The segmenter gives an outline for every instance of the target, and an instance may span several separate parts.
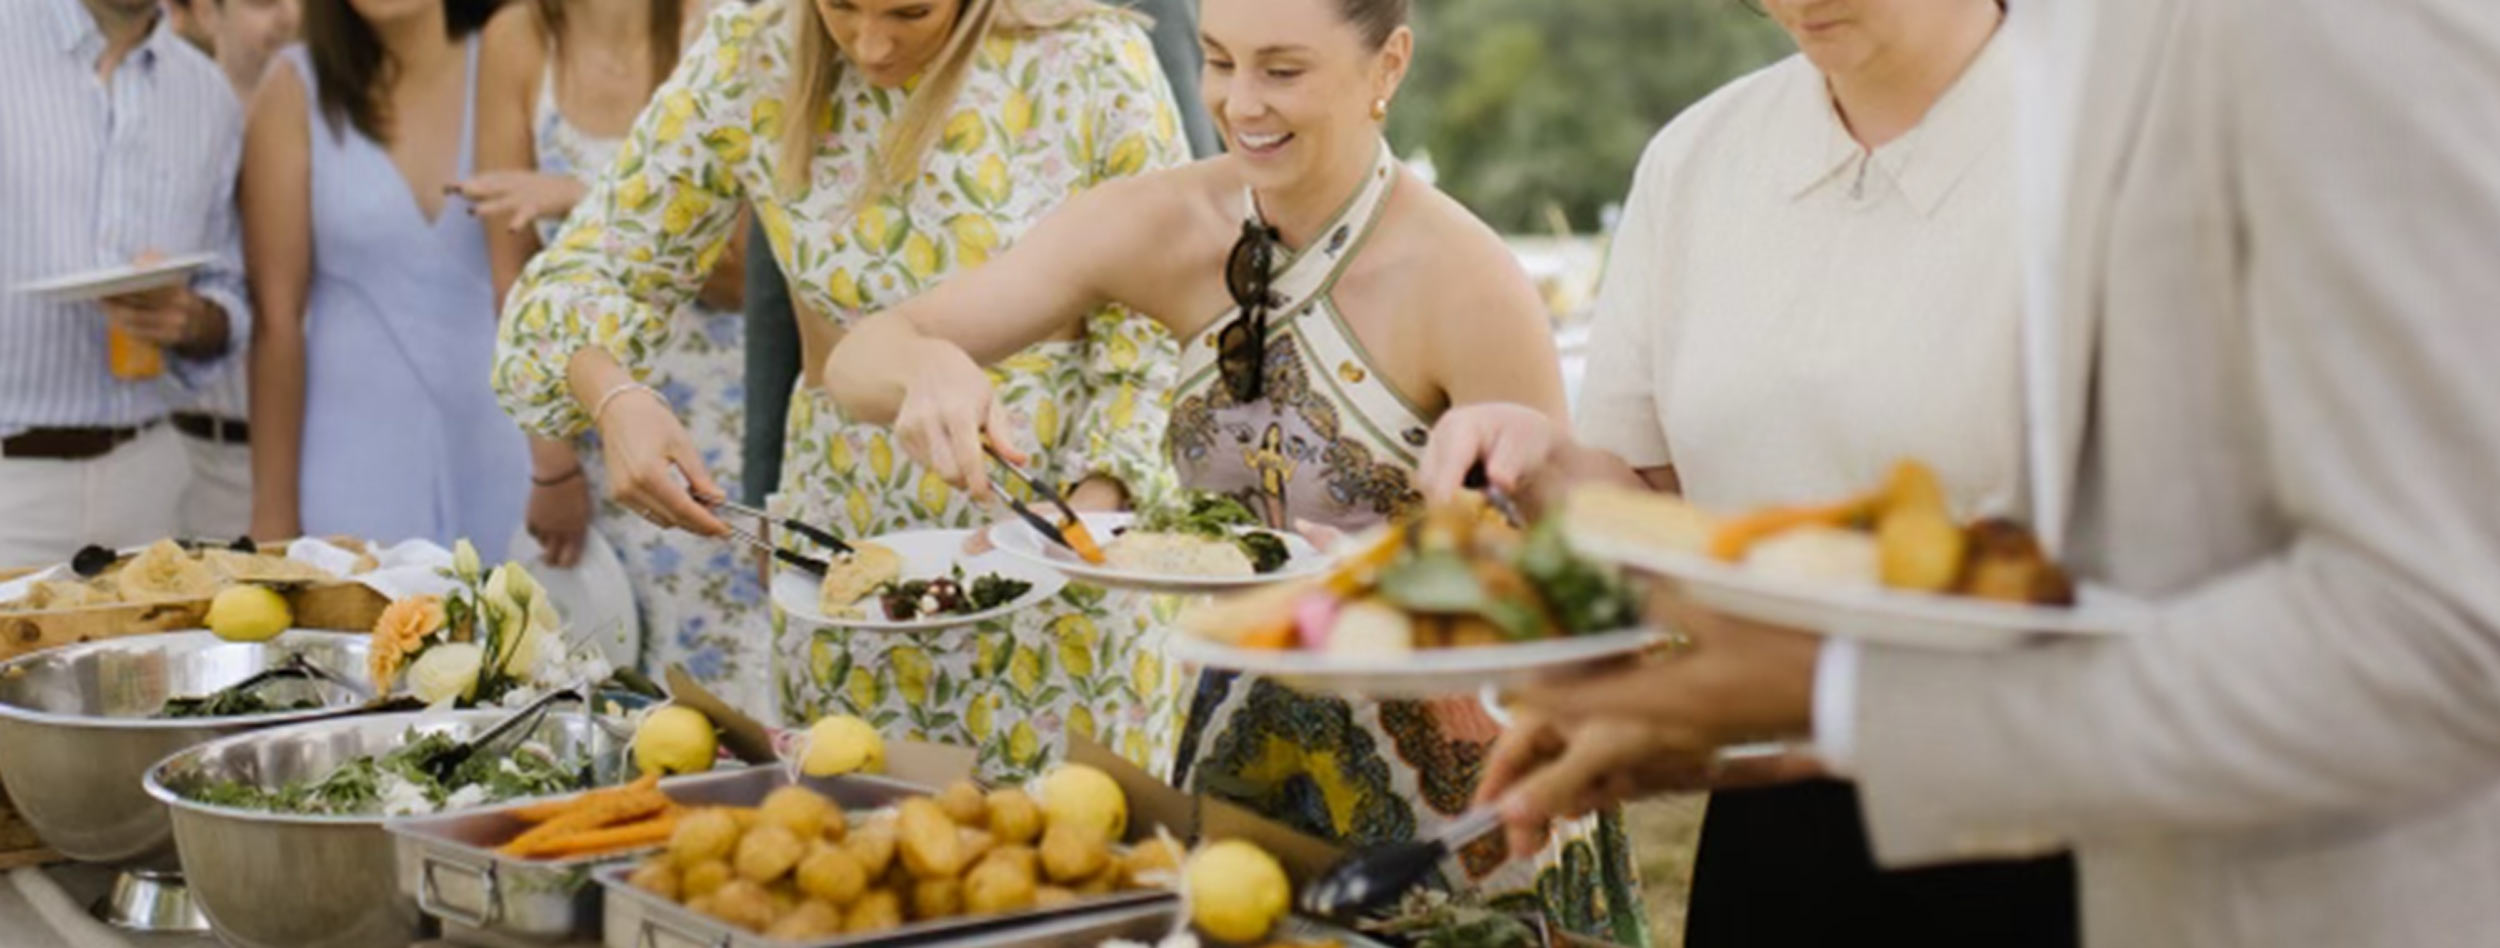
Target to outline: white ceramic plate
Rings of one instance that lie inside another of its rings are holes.
[[[80,302],[155,289],[184,282],[194,272],[215,261],[215,254],[200,253],[171,257],[143,266],[127,265],[103,268],[20,284],[16,289],[19,293],[35,295],[54,303]]]
[[[863,604],[859,617],[839,618],[824,615],[820,605],[821,580],[803,572],[776,569],[771,592],[776,605],[795,620],[820,626],[900,633],[933,631],[979,623],[1040,604],[1061,592],[1067,581],[1058,573],[996,550],[977,556],[964,556],[963,549],[971,530],[932,530],[895,533],[865,540],[894,550],[903,559],[900,581],[945,577],[960,563],[968,582],[990,572],[1033,584],[1023,596],[997,607],[972,614],[926,617],[905,621],[888,620],[881,605],[873,600]]]
[[[1416,698],[1484,693],[1523,685],[1582,666],[1637,652],[1665,640],[1662,634],[1646,629],[1626,630],[1516,644],[1418,650],[1400,655],[1373,657],[1341,656],[1311,651],[1244,649],[1181,633],[1173,635],[1167,656],[1175,661],[1274,677],[1305,691],[1371,698]]]
[[[1759,574],[1704,556],[1573,531],[1571,542],[1583,554],[1663,578],[1695,602],[1733,615],[1839,637],[1898,645],[1955,650],[2003,649],[2039,636],[2099,636],[2125,633],[2135,608],[2122,597],[2084,587],[2076,607],[2042,607],[1875,587],[1829,585]]]
[[[1073,553],[1047,539],[1023,520],[1011,517],[992,526],[990,536],[1001,551],[1064,574],[1070,578],[1105,587],[1172,593],[1202,593],[1231,591],[1309,577],[1324,572],[1333,561],[1298,534],[1270,530],[1285,541],[1290,559],[1275,572],[1241,577],[1213,577],[1135,572],[1087,563]],[[1133,513],[1084,513],[1079,514],[1098,543],[1108,547],[1134,519]]]

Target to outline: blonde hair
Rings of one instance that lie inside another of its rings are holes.
[[[1094,13],[1138,17],[1092,0],[961,0],[949,38],[876,146],[865,190],[850,201],[853,208],[864,208],[912,182],[929,147],[938,134],[974,57],[994,32],[1025,33],[1059,27]],[[791,83],[785,97],[777,186],[785,198],[794,200],[811,184],[816,145],[827,131],[821,127],[843,60],[813,0],[788,0],[793,47]]]

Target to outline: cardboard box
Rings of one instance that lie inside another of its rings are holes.
[[[1237,804],[1190,795],[1167,784],[1102,745],[1079,736],[1069,736],[1067,760],[1104,770],[1119,785],[1128,801],[1131,826],[1162,827],[1184,843],[1194,844],[1237,838],[1254,843],[1277,858],[1297,888],[1320,876],[1344,854],[1342,848],[1262,817]]]

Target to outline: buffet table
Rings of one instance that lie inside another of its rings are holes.
[[[114,876],[110,869],[77,863],[59,863],[48,866],[22,869],[0,875],[0,933],[6,933],[7,948],[223,948],[222,944],[210,935],[148,935],[119,931],[93,919],[85,910],[106,892]],[[419,942],[411,948],[470,948],[467,944],[438,941]],[[594,942],[573,946],[552,946],[556,948],[595,948]]]

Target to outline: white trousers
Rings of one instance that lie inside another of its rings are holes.
[[[180,497],[179,523],[181,535],[200,539],[229,540],[246,535],[250,529],[252,497],[250,445],[228,444],[186,436],[179,438],[188,456],[189,476]]]
[[[168,425],[161,424],[100,458],[78,461],[0,457],[0,567],[34,567],[67,561],[80,547],[92,543],[117,548],[139,546],[174,535],[180,524],[178,512],[190,469],[179,434]]]

